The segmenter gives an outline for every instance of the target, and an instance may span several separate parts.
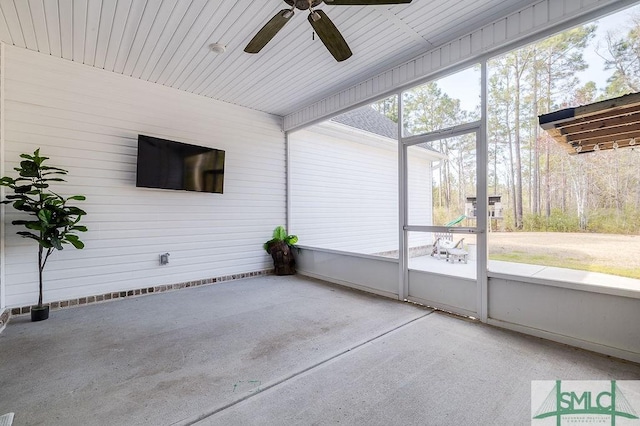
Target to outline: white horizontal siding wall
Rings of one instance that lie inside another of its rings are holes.
[[[575,25],[595,19],[599,15],[612,12],[634,4],[638,0],[541,0],[479,29],[471,29],[469,34],[444,44],[421,55],[416,58],[309,105],[284,117],[284,130],[293,130],[335,115],[355,106],[362,105],[381,98],[401,88],[407,88],[430,77],[449,69],[471,63],[481,57],[503,51],[534,40],[547,34],[561,31]]]
[[[289,134],[291,184],[290,188],[291,206],[290,231],[299,236],[302,245],[367,254],[398,250],[398,194],[397,141],[357,132],[353,134],[345,130],[342,137],[323,131],[322,126],[315,126]],[[431,213],[431,159],[426,156],[420,157],[416,155],[411,158],[412,171],[409,177],[414,191],[412,208],[423,215]],[[413,235],[411,246],[426,244],[426,235]]]
[[[20,154],[41,148],[43,154],[51,157],[50,164],[69,169],[68,182],[58,188],[63,195],[84,194],[88,200],[81,205],[88,211],[85,222],[90,229],[84,236],[85,250],[69,248],[53,254],[45,271],[45,302],[122,290],[168,284],[268,269],[272,261],[262,249],[262,243],[269,238],[274,227],[285,222],[286,204],[285,142],[281,118],[14,47],[3,46],[4,155],[2,163],[8,175],[17,164]],[[226,150],[224,194],[215,194],[135,188],[137,140],[138,133]],[[37,245],[16,235],[17,228],[9,223],[20,215],[6,206],[4,287],[7,306],[23,306],[37,301]],[[169,265],[159,267],[158,254],[171,253]]]

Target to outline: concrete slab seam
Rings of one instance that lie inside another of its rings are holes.
[[[190,426],[213,416],[246,400],[282,384],[290,380],[348,354],[368,344],[399,330],[417,321],[425,318],[436,311],[431,310],[430,311],[416,318],[410,320],[380,334],[346,349],[328,358],[287,376],[277,380],[272,383],[260,386],[260,389],[253,393],[240,398],[213,410],[191,418],[172,423],[172,426]]]

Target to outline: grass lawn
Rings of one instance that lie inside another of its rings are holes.
[[[586,264],[578,259],[567,258],[543,254],[532,254],[519,251],[515,251],[510,253],[494,254],[490,255],[489,259],[494,260],[547,266],[589,271],[640,279],[640,267],[635,267],[631,268],[615,265],[590,264]]]
[[[640,235],[599,234],[595,233],[526,232],[494,232],[488,234],[489,248],[489,259],[503,261],[588,271],[640,279],[640,264],[637,260],[637,253],[640,253]]]

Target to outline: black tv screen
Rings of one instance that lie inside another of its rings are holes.
[[[216,193],[223,193],[225,151],[147,136],[139,134],[138,139],[137,172],[136,187],[169,189]]]

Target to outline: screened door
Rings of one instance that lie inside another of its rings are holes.
[[[407,299],[469,316],[478,316],[478,277],[486,276],[486,260],[480,259],[478,245],[483,243],[479,237],[486,227],[486,205],[479,205],[478,200],[486,199],[486,194],[479,194],[478,186],[477,148],[479,129],[479,123],[473,123],[446,130],[403,139],[405,196],[404,233],[406,248],[405,272]]]

